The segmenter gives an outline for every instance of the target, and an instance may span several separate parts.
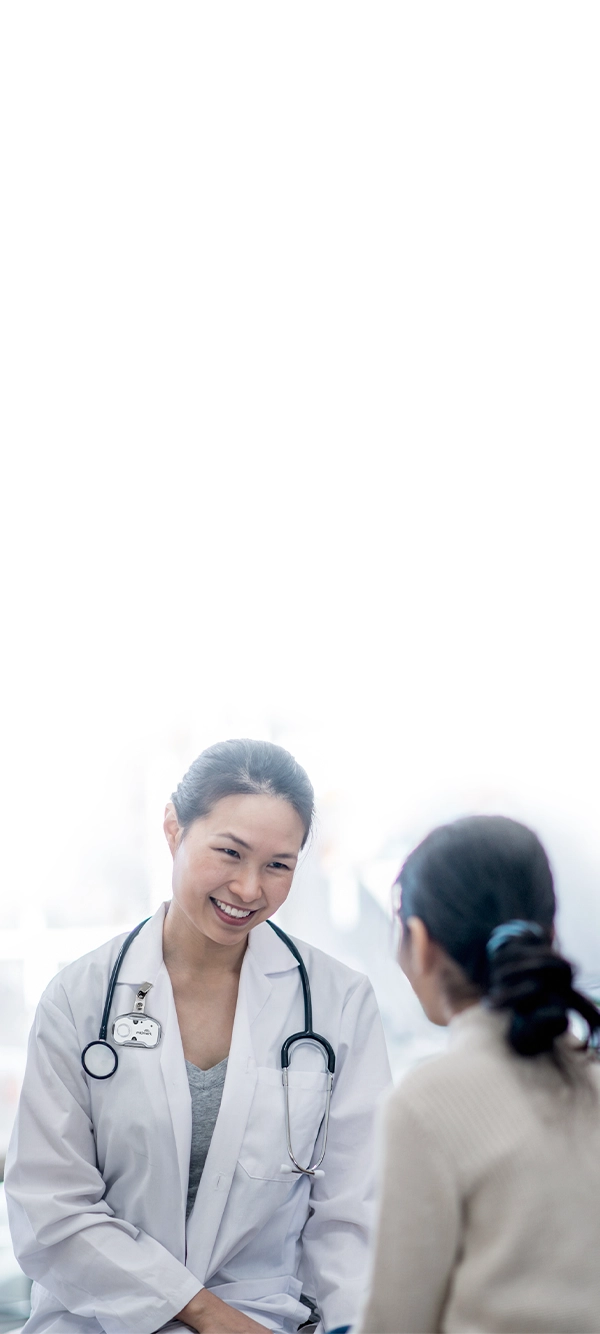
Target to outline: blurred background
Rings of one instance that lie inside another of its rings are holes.
[[[590,990],[600,982],[599,675],[598,602],[599,12],[593,1],[316,3],[107,0],[101,5],[6,0],[0,18],[3,454],[0,517],[3,585],[0,972],[0,1153],[6,1148],[22,1074],[27,1033],[40,992],[60,966],[138,921],[169,895],[169,858],[161,827],[165,802],[192,759],[207,744],[228,736],[266,737],[288,747],[308,770],[318,794],[318,830],[280,917],[283,926],[367,972],[378,990],[395,1075],[443,1043],[444,1034],[427,1025],[393,961],[389,887],[406,852],[434,823],[469,812],[503,812],[532,824],[546,843],[557,877],[562,942]],[[0,1261],[0,1296],[13,1326],[27,1298],[6,1245]]]

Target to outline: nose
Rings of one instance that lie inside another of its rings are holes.
[[[259,872],[246,867],[247,868],[240,868],[237,874],[230,882],[231,890],[243,904],[248,905],[255,903],[262,898],[262,888],[260,882],[260,877]]]

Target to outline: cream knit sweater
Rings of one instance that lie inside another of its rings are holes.
[[[382,1191],[370,1295],[355,1334],[422,1334],[443,1330],[455,1334],[555,1334],[600,1332],[600,1062],[569,1053],[574,1082],[566,1083],[547,1056],[528,1059],[513,1054],[504,1037],[508,1019],[477,1004],[454,1018],[450,1026],[450,1051],[413,1070],[390,1095],[384,1110],[384,1154]]]

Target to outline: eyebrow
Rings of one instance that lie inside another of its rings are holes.
[[[239,837],[234,835],[230,832],[225,832],[220,834],[216,834],[215,837],[232,842],[245,849],[251,851],[251,846]],[[297,855],[294,853],[276,853],[271,860],[297,860]]]

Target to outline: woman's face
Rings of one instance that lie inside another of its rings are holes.
[[[173,856],[173,898],[191,926],[218,944],[241,943],[252,927],[270,917],[287,898],[305,832],[303,822],[291,804],[283,798],[261,794],[227,796],[218,801],[207,816],[195,820],[183,835],[172,802],[167,805],[164,828]]]

